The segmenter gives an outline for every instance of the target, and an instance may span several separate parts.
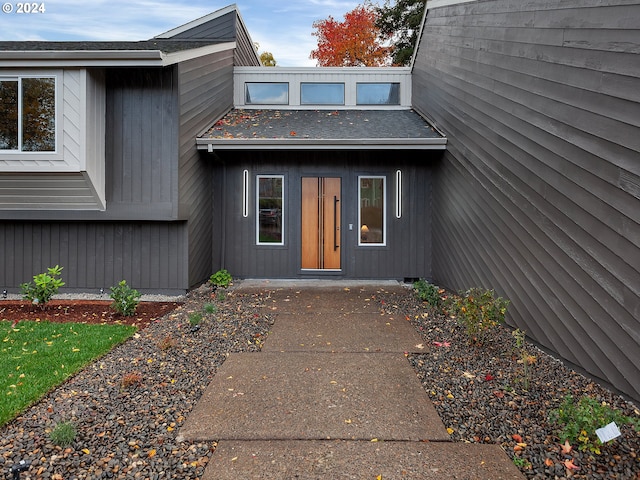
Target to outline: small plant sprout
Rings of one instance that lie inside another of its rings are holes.
[[[65,285],[60,277],[63,267],[57,266],[48,268],[46,273],[42,273],[34,276],[32,282],[20,284],[24,299],[32,301],[32,303],[37,304],[43,309],[48,301],[57,293],[59,288]]]
[[[75,439],[77,434],[75,425],[70,421],[66,421],[64,422],[57,423],[50,433],[49,432],[49,437],[53,444],[61,447],[65,447],[71,445]]]
[[[121,280],[117,286],[111,288],[110,296],[113,301],[111,304],[111,308],[122,315],[127,316],[132,316],[136,311],[141,295],[138,291],[128,286],[126,280]]]
[[[203,309],[204,313],[209,314],[213,314],[217,312],[217,306],[213,304],[209,303],[206,303],[203,307]]]
[[[512,336],[514,337],[517,351],[519,356],[518,363],[523,365],[523,370],[522,381],[524,390],[529,390],[531,378],[531,371],[529,367],[536,361],[536,357],[529,354],[526,347],[526,339],[525,341],[526,332],[519,329],[517,329],[512,332]]]
[[[189,323],[192,327],[197,326],[202,322],[203,318],[201,313],[199,312],[193,312],[189,314],[188,319]]]

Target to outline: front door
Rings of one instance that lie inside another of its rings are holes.
[[[340,270],[341,266],[340,259],[340,246],[341,242],[340,231],[340,215],[341,179],[328,177],[302,177],[302,230],[301,234],[302,256],[302,269],[326,270]]]

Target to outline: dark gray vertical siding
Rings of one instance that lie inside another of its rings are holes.
[[[508,322],[525,330],[537,341],[636,399],[640,398],[640,159],[640,61],[640,6],[637,2],[582,0],[528,2],[506,0],[475,2],[429,10],[414,70],[413,105],[443,129],[449,140],[447,155],[434,172],[433,267],[435,281],[455,290],[477,285],[495,289],[512,300]]]
[[[133,212],[140,218],[169,219],[177,217],[177,171],[176,160],[178,156],[178,110],[175,99],[175,74],[173,68],[157,69],[121,69],[107,70],[106,149],[106,190],[109,218],[130,218]]]
[[[186,262],[176,260],[173,251],[186,251],[187,233],[181,223],[137,222],[125,223],[103,222],[88,223],[84,222],[12,222],[4,221],[0,229],[0,241],[4,252],[0,258],[0,287],[19,292],[20,283],[31,281],[32,276],[58,264],[64,267],[62,278],[66,282],[65,289],[79,289],[86,290],[103,288],[107,289],[124,278],[134,288],[153,291],[183,292],[187,268]]]
[[[212,219],[212,159],[202,155],[196,149],[195,136],[232,108],[233,88],[233,51],[231,50],[184,62],[179,66],[180,135],[179,140],[179,199],[181,216],[188,217],[189,247],[188,251],[189,279],[190,286],[208,277],[212,272],[213,267],[212,252],[213,232]]]
[[[222,162],[218,167],[219,191],[225,214],[217,212],[215,222],[225,226],[221,234],[225,237],[215,246],[214,257],[235,276],[242,277],[284,278],[311,277],[314,273],[300,271],[301,248],[300,244],[301,218],[300,209],[302,176],[342,177],[342,239],[342,272],[331,275],[349,278],[372,278],[397,279],[424,277],[431,278],[431,171],[440,154],[434,153],[400,151],[371,152],[341,151],[321,152],[279,152],[218,152]],[[385,175],[387,179],[387,245],[383,247],[358,247],[358,175]],[[284,246],[270,246],[256,245],[256,176],[260,174],[285,174]],[[403,216],[399,219],[395,219],[395,173],[399,168],[403,173]],[[249,217],[242,218],[242,177],[244,168],[249,171],[251,185],[249,191]],[[348,224],[353,224],[353,230],[348,230]]]

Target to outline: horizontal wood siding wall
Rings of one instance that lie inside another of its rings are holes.
[[[219,182],[220,202],[224,202],[224,210],[216,213],[216,221],[223,225],[220,242],[216,243],[215,259],[235,276],[265,278],[304,278],[316,276],[326,276],[324,272],[301,272],[301,212],[301,176],[342,177],[342,233],[341,237],[342,261],[342,272],[331,274],[340,278],[393,279],[431,277],[431,173],[433,164],[439,162],[440,152],[387,151],[383,152],[281,152],[219,152],[220,157],[225,162],[218,167],[222,174],[216,176]],[[358,247],[358,175],[387,176],[387,247]],[[283,215],[285,246],[256,245],[256,175],[277,175],[284,174],[285,190],[285,202]],[[403,213],[400,219],[395,218],[395,173],[399,168],[403,173]],[[249,171],[249,214],[247,218],[242,217],[242,181],[244,168]],[[354,229],[347,229],[350,223]]]
[[[219,230],[219,226],[213,225],[212,180],[212,158],[199,153],[196,148],[195,137],[231,109],[233,96],[233,51],[229,50],[179,64],[180,115],[179,160],[179,193],[181,216],[188,219],[189,241],[189,284],[192,285],[205,279],[212,273],[212,234],[214,229]]]
[[[640,115],[640,28],[640,6],[637,2],[588,0],[548,0],[537,2],[502,0],[467,3],[429,10],[414,68],[414,106],[437,123],[449,139],[448,150],[434,177],[434,278],[442,285],[456,290],[476,286],[494,288],[512,301],[508,322],[524,330],[537,341],[634,398],[640,399]]]
[[[187,234],[184,223],[140,222],[115,223],[111,222],[1,222],[0,227],[0,288],[18,293],[20,283],[31,281],[33,276],[57,264],[64,268],[62,277],[66,284],[64,289],[90,290],[103,288],[108,292],[109,288],[124,278],[134,288],[144,291],[184,293],[187,276],[187,265],[175,252],[186,251]]]

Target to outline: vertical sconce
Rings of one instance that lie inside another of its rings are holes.
[[[249,211],[249,173],[246,168],[243,172],[243,185],[242,196],[243,194],[242,201],[242,214],[244,218],[248,217]]]
[[[398,219],[402,217],[402,174],[401,170],[396,170],[396,196],[395,215]]]

